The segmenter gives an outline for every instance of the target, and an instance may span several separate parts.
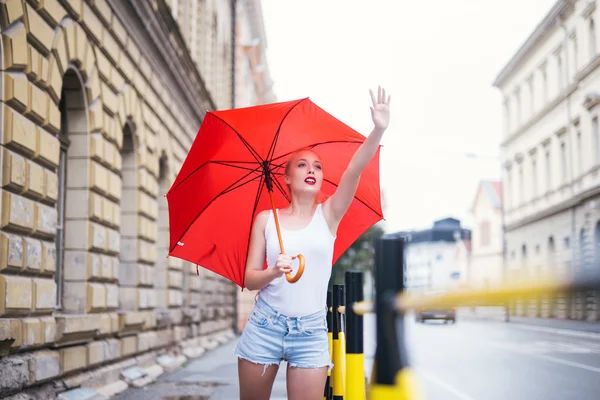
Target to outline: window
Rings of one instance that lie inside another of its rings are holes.
[[[507,188],[506,192],[507,208],[508,209],[512,208],[513,201],[512,197],[514,192],[513,190],[512,181],[512,171],[511,169],[507,169],[506,173],[507,177]]]
[[[482,247],[489,246],[490,244],[490,225],[489,221],[485,221],[481,222],[479,227],[480,231],[480,244]]]
[[[576,34],[573,32],[571,39],[573,54],[573,69],[574,67],[573,73],[576,73],[578,69],[578,47]]]
[[[552,170],[550,150],[546,149],[545,155],[546,165],[546,169],[545,167],[546,173],[546,191],[550,193],[552,181],[551,180],[551,174]]]
[[[533,76],[529,78],[528,82],[530,109],[530,113],[533,117],[535,110],[534,96],[535,97],[533,81]]]
[[[510,101],[507,97],[504,104],[505,120],[505,132],[508,136],[511,130],[511,118]]]
[[[565,142],[561,142],[561,147],[560,145],[561,153],[561,181],[563,184],[567,183],[567,153],[566,144]]]
[[[519,205],[521,205],[525,203],[524,183],[523,165],[521,163],[519,166]]]
[[[560,53],[556,56],[557,58],[556,62],[557,60],[558,86],[558,90],[560,93],[564,87],[564,71],[563,67],[562,54]]]
[[[57,286],[56,301],[57,310],[62,308],[63,278],[64,256],[64,249],[65,251],[64,240],[65,210],[66,204],[66,177],[67,153],[68,145],[61,143],[58,172],[59,182],[59,190],[58,188],[59,197],[57,201],[57,207],[58,215],[56,253],[57,265],[55,278]],[[61,114],[66,116],[66,111]],[[63,136],[62,131],[60,136]]]
[[[582,136],[581,131],[578,130],[577,135],[577,153],[576,157],[577,161],[577,171],[578,175],[582,174],[583,172],[582,159],[583,159],[582,154]]]
[[[596,36],[595,29],[595,24],[593,19],[590,19],[589,28],[589,45],[590,57],[592,58],[596,56],[597,54]]]
[[[542,78],[542,97],[544,101],[547,101],[548,96],[548,92],[547,87],[548,86],[547,73],[546,66],[545,65],[541,68]]]
[[[592,131],[595,149],[595,155],[594,153],[595,160],[595,164],[596,164],[600,163],[600,134],[598,124],[598,119],[599,118],[595,117],[592,120]]]
[[[532,160],[531,167],[532,171],[531,172],[531,178],[532,198],[536,198],[538,194],[537,181],[537,163],[535,157]]]
[[[585,230],[583,227],[580,231],[579,240],[579,265],[582,269],[585,265],[586,260],[585,259]]]
[[[515,93],[516,105],[516,120],[517,126],[520,126],[521,122],[521,100],[520,89],[517,89]]]

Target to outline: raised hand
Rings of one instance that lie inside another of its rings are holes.
[[[376,129],[384,131],[388,127],[390,119],[390,110],[389,106],[390,104],[391,96],[387,95],[384,89],[379,86],[378,88],[377,99],[372,90],[369,90],[372,101],[372,107],[370,107],[372,118],[374,124]]]

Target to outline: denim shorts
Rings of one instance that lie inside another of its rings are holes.
[[[326,317],[326,309],[307,316],[299,317],[288,317],[279,313],[259,297],[250,315],[238,342],[235,352],[236,356],[254,363],[267,366],[272,365],[279,365],[282,360],[288,361],[288,366],[302,368],[318,368],[325,367],[332,368],[330,357],[328,332]]]

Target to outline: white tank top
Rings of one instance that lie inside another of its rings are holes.
[[[280,226],[285,253],[289,255],[303,254],[305,258],[305,269],[303,274],[297,282],[292,284],[287,281],[285,274],[273,280],[259,292],[258,296],[282,314],[291,317],[306,316],[322,310],[326,307],[328,285],[331,274],[335,239],[330,230],[322,212],[322,205],[319,203],[310,223],[305,228],[298,230],[287,230]],[[275,264],[280,253],[281,253],[272,209],[265,229],[266,249],[266,256],[268,268],[272,268]],[[298,268],[298,258],[292,261],[292,275],[295,275]]]

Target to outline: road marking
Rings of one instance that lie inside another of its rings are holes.
[[[528,330],[547,333],[551,333],[566,336],[576,337],[590,339],[600,340],[600,333],[590,332],[585,332],[567,329],[554,328],[521,324],[517,322],[506,326],[511,326],[515,327],[519,329]]]
[[[556,357],[529,351],[525,350],[524,348],[520,348],[513,346],[498,343],[490,341],[489,344],[496,347],[506,350],[512,351],[520,354],[527,355],[548,361],[553,362],[564,365],[582,369],[593,372],[600,373],[600,368],[576,362],[570,361]]]
[[[457,398],[461,400],[475,400],[474,398],[458,390],[447,383],[443,381],[431,374],[419,368],[415,368],[416,372],[424,378],[437,385],[444,389],[450,393],[451,393]]]

